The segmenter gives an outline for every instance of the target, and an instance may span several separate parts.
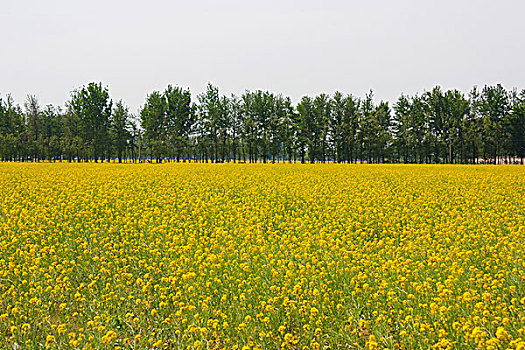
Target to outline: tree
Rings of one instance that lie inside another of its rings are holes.
[[[63,132],[62,117],[59,108],[56,108],[52,105],[47,105],[42,114],[42,128],[41,132],[42,136],[42,156],[49,160],[57,161],[57,159],[61,159],[62,154],[60,141],[63,137]]]
[[[130,126],[130,115],[127,107],[121,99],[116,105],[113,111],[110,123],[111,140],[114,148],[117,153],[118,162],[121,163],[122,161],[123,155],[127,148],[128,142],[131,138],[131,134],[129,130]]]
[[[174,157],[178,162],[183,155],[185,150],[189,145],[189,137],[194,121],[194,115],[191,102],[191,94],[189,90],[184,90],[179,87],[174,87],[169,84],[164,93],[164,97],[166,102],[166,126],[167,138]]]
[[[210,153],[212,161],[217,162],[219,158],[219,132],[224,132],[223,128],[225,127],[222,122],[222,113],[221,100],[218,87],[214,86],[210,83],[208,83],[206,92],[199,95],[198,99],[200,103],[199,108],[199,116],[201,127],[201,142],[203,142],[205,151],[204,156],[205,158]]]
[[[130,132],[131,136],[128,145],[129,152],[134,163],[138,160],[139,164],[142,160],[141,156],[142,136],[142,131],[140,125],[140,121],[135,118],[137,117],[133,116],[130,119]]]
[[[241,157],[242,141],[242,133],[244,120],[243,119],[242,107],[242,103],[240,99],[236,96],[233,93],[228,100],[228,112],[230,116],[230,130],[232,146],[232,157],[234,162]]]
[[[108,155],[110,147],[110,139],[109,135],[111,111],[112,111],[112,101],[109,96],[109,92],[107,87],[103,87],[101,83],[96,83],[92,82],[78,90],[73,92],[70,103],[73,111],[77,117],[81,136],[85,144],[89,149],[88,153],[94,158],[95,162],[104,159],[104,154]]]
[[[525,88],[519,95],[514,91],[512,95],[512,111],[509,116],[510,152],[513,156],[520,158],[521,164],[524,164],[525,152]]]
[[[426,106],[429,117],[429,128],[430,132],[429,134],[430,142],[433,146],[434,152],[435,162],[443,162],[446,158],[446,151],[447,136],[445,128],[446,118],[446,110],[445,97],[440,86],[435,86],[431,92],[426,92],[423,96],[423,100]]]
[[[445,93],[445,116],[443,122],[444,134],[446,138],[446,142],[448,143],[448,163],[450,164],[454,163],[454,145],[462,151],[463,145],[463,130],[464,122],[470,112],[470,103],[459,90],[450,90]],[[461,154],[461,160],[464,158]]]
[[[25,104],[24,102],[25,109],[25,113],[26,135],[25,140],[28,153],[34,158],[32,159],[38,160],[42,155],[42,151],[39,146],[42,136],[42,112],[39,105],[38,100],[35,95],[28,95]]]
[[[221,96],[220,98],[218,114],[218,119],[216,124],[218,129],[218,137],[220,144],[221,161],[224,163],[229,156],[229,152],[227,142],[230,136],[231,132],[231,116],[229,112],[229,106],[230,102],[229,98],[225,96]]]
[[[412,146],[412,161],[416,163],[429,163],[431,160],[431,138],[429,130],[429,118],[428,107],[425,102],[425,98],[415,95],[410,98],[409,121],[408,121],[410,128],[409,139]]]
[[[499,84],[495,86],[485,86],[480,94],[476,96],[476,100],[473,101],[475,110],[480,114],[482,122],[482,130],[484,150],[484,158],[487,159],[488,154],[492,154],[492,162],[497,165],[498,159],[504,143],[504,139],[508,136],[505,127],[505,121],[508,117],[510,110],[510,102],[508,92]]]
[[[402,94],[394,106],[394,138],[397,144],[398,158],[403,158],[403,162],[407,164],[409,157],[409,150],[411,145],[410,132],[411,127],[410,124],[410,119],[411,103],[410,98]]]
[[[367,159],[370,163],[372,145],[375,136],[373,128],[374,128],[373,114],[374,110],[373,96],[373,92],[371,89],[360,105],[359,124],[357,135],[358,139],[359,149],[359,154],[360,162],[362,163],[364,159],[364,153],[367,152]]]
[[[296,125],[298,146],[301,160],[301,164],[305,162],[306,154],[306,149],[308,149],[308,157],[313,164],[315,158],[314,149],[315,142],[314,139],[314,121],[313,100],[308,96],[303,96],[297,107],[298,116]]]
[[[65,111],[61,117],[62,123],[63,135],[60,141],[61,151],[64,157],[70,162],[75,158],[80,162],[80,153],[83,148],[82,144],[82,140],[80,134],[77,116],[73,111],[73,109],[70,103],[66,103]]]
[[[19,106],[15,104],[11,95],[7,95],[4,101],[0,97],[0,152],[4,161],[7,160],[11,161],[16,160],[25,160],[26,149],[25,144],[22,139],[23,137],[25,126],[23,114]]]
[[[314,153],[314,158],[320,161],[324,162],[326,161],[327,153],[329,153],[328,146],[329,121],[331,113],[331,98],[326,94],[320,94],[313,99],[313,125],[314,143],[313,147]]]
[[[359,124],[359,111],[361,102],[359,98],[349,95],[344,98],[344,104],[345,112],[344,110],[343,131],[344,149],[345,157],[347,162],[351,162],[355,161],[354,156],[356,153],[357,135]]]
[[[275,97],[272,93],[266,91],[258,90],[251,93],[251,107],[250,114],[252,115],[252,119],[255,124],[255,130],[257,131],[254,138],[255,139],[256,161],[259,155],[265,164],[270,157],[270,145],[271,133],[270,124],[273,112]]]
[[[376,106],[374,114],[375,118],[376,128],[375,126],[376,136],[376,161],[385,163],[385,158],[388,154],[388,147],[391,141],[391,111],[388,102],[381,101],[378,106]]]
[[[329,129],[330,141],[332,145],[333,155],[333,159],[339,163],[344,160],[344,126],[345,104],[344,96],[340,91],[336,91],[331,101],[331,109],[332,113],[330,114],[329,123]]]
[[[147,96],[145,105],[143,107],[140,112],[141,125],[144,130],[144,137],[150,152],[150,159],[155,158],[158,162],[162,162],[162,158],[166,155],[167,141],[167,135],[166,106],[165,96],[157,91],[155,91]]]

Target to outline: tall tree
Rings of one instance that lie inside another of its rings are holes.
[[[201,136],[200,134],[201,141],[204,145],[204,157],[208,160],[208,154],[215,163],[219,158],[219,133],[222,126],[221,119],[221,101],[218,87],[214,86],[210,83],[208,83],[206,91],[198,96],[199,104],[199,115],[198,115],[201,128]]]
[[[509,127],[510,135],[511,147],[510,147],[512,155],[519,158],[521,164],[524,164],[525,154],[525,89],[518,95],[515,91],[513,94],[513,101],[512,112],[509,119],[510,126]]]
[[[470,103],[459,90],[450,90],[445,93],[445,117],[443,123],[445,137],[448,144],[448,163],[450,164],[454,163],[454,146],[462,150],[463,144],[463,128],[467,117],[470,112]],[[461,153],[460,158],[462,161],[463,157]]]
[[[355,161],[357,138],[357,134],[359,126],[359,112],[361,103],[360,99],[351,95],[349,95],[344,98],[344,108],[345,108],[343,125],[344,145],[343,147],[346,161],[351,162]]]
[[[166,102],[166,124],[169,143],[172,153],[178,162],[183,155],[185,150],[189,145],[189,137],[194,121],[194,114],[192,109],[191,94],[189,90],[184,90],[179,87],[174,87],[169,84],[164,93],[164,97]]]
[[[245,145],[248,155],[248,159],[250,163],[256,161],[257,153],[257,131],[256,116],[254,106],[254,101],[253,94],[247,91],[241,96],[242,102],[243,136]]]
[[[113,112],[110,123],[111,139],[114,147],[117,154],[118,162],[121,163],[122,161],[123,155],[127,148],[129,140],[131,139],[130,126],[130,116],[128,108],[121,99],[116,105]]]
[[[344,160],[344,147],[345,143],[344,136],[344,131],[345,101],[344,97],[342,93],[337,90],[331,100],[331,109],[332,113],[330,115],[329,122],[329,126],[330,142],[332,143],[333,155],[332,154],[333,159],[339,163]]]
[[[150,160],[156,159],[159,163],[166,156],[167,142],[167,135],[166,106],[165,96],[157,90],[147,96],[145,105],[143,107],[140,112],[141,125],[144,130],[144,135],[150,155]]]
[[[411,97],[410,102],[409,117],[408,124],[410,128],[409,139],[412,146],[412,161],[416,163],[430,162],[431,150],[431,142],[432,138],[429,131],[430,127],[428,107],[424,98],[417,95]]]
[[[361,162],[363,162],[366,154],[366,159],[370,162],[371,158],[371,154],[372,146],[375,137],[374,128],[375,121],[374,120],[374,113],[373,92],[374,91],[370,90],[360,105],[359,124],[357,135],[358,139],[359,149],[359,157]]]
[[[236,95],[232,94],[228,100],[228,112],[230,116],[230,126],[232,157],[234,162],[241,158],[242,141],[241,139],[243,131],[243,121],[242,104],[240,99]]]
[[[314,98],[313,105],[313,125],[314,143],[313,147],[314,151],[314,158],[325,163],[328,151],[328,141],[329,123],[331,112],[331,98],[326,94],[320,94]]]
[[[313,101],[311,97],[307,96],[303,96],[297,106],[298,117],[296,125],[298,146],[301,163],[305,163],[306,153],[307,149],[310,162],[314,163],[315,155],[314,147],[315,143],[314,138],[314,118]]]
[[[394,137],[396,141],[397,147],[398,158],[403,158],[403,162],[407,163],[409,159],[409,155],[411,144],[410,132],[411,132],[410,118],[411,112],[411,102],[410,98],[402,94],[398,99],[394,107],[395,114],[394,115],[394,127],[393,125],[394,133]]]
[[[389,156],[388,152],[388,148],[391,142],[391,111],[388,102],[381,101],[375,108],[374,117],[376,125],[375,129],[376,135],[375,139],[376,143],[376,162],[385,162],[385,157]]]
[[[76,114],[80,130],[80,134],[85,144],[89,149],[89,153],[93,158],[96,163],[99,159],[104,161],[105,155],[109,155],[110,143],[109,131],[110,127],[110,120],[112,108],[112,101],[110,98],[108,88],[102,86],[102,83],[96,83],[92,82],[78,90],[72,93],[71,102],[72,111]]]
[[[42,114],[42,133],[43,147],[44,151],[42,156],[48,159],[55,161],[61,159],[62,154],[60,141],[63,137],[63,123],[60,108],[57,108],[52,105],[47,105]]]
[[[257,143],[257,154],[260,155],[264,163],[270,158],[270,143],[271,137],[270,122],[272,117],[275,97],[272,93],[265,91],[258,90],[252,93],[252,112],[255,121],[257,133],[256,141]]]
[[[495,86],[485,86],[482,91],[474,102],[475,107],[477,111],[481,116],[482,120],[484,141],[484,159],[492,153],[492,162],[497,165],[498,159],[501,154],[503,144],[506,136],[505,121],[509,114],[510,110],[510,102],[508,92],[499,84]]]
[[[3,160],[7,160],[11,161],[16,160],[25,160],[26,150],[25,143],[23,142],[23,138],[25,126],[23,114],[20,107],[16,105],[11,95],[7,95],[5,99],[0,99],[0,152],[2,155]]]
[[[435,159],[435,162],[444,162],[447,154],[446,150],[447,136],[445,128],[446,118],[446,102],[444,94],[440,86],[436,86],[430,92],[426,92],[423,96],[424,102],[426,105],[429,118],[429,141],[433,149]]]
[[[82,139],[80,136],[79,125],[77,116],[74,112],[70,102],[66,103],[65,110],[61,117],[63,133],[60,143],[62,155],[70,162],[75,159],[79,162],[81,158],[80,154],[82,149],[84,148]]]
[[[40,146],[42,141],[42,130],[43,126],[42,119],[42,113],[37,97],[33,95],[28,95],[25,104],[24,102],[25,109],[25,113],[26,135],[25,140],[28,153],[33,159],[38,160],[42,155],[42,150]]]

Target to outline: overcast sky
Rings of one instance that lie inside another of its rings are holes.
[[[304,94],[332,93],[336,90],[361,96],[373,88],[377,100],[395,101],[401,93],[412,94],[440,85],[446,89],[455,87],[467,93],[475,85],[502,83],[507,88],[525,88],[525,1],[519,0],[390,0],[356,1],[348,0],[302,1],[280,0],[171,1],[95,0],[86,1],[66,0],[2,1],[0,12],[0,93],[2,97],[10,92],[20,105],[28,93],[37,95],[42,105],[50,103],[61,105],[70,97],[70,91],[92,81],[100,81],[109,86],[113,100],[123,99],[134,113],[143,103],[146,95],[154,90],[162,90],[169,84],[190,88],[194,96],[204,90],[208,81],[219,86],[223,94],[240,94],[245,90],[264,89],[290,96],[295,102]]]

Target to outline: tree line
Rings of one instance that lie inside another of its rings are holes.
[[[332,95],[303,96],[295,105],[289,97],[267,91],[247,91],[240,96],[220,94],[218,87],[211,84],[193,102],[190,90],[170,85],[163,91],[154,91],[147,96],[144,104],[136,114],[131,113],[123,100],[113,103],[108,88],[100,83],[90,83],[72,92],[64,107],[40,105],[36,96],[29,95],[21,108],[10,95],[0,99],[0,158],[4,161],[98,161],[139,162],[145,161],[258,162],[299,161],[303,162],[434,163],[523,163],[525,156],[525,91],[507,90],[500,85],[475,87],[466,95],[458,90],[443,90],[438,85],[429,91],[411,96],[402,94],[393,105],[383,101],[375,103],[372,90],[363,98],[336,92]]]

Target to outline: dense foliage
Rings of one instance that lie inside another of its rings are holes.
[[[319,164],[310,167],[299,164],[169,164],[157,165],[5,163],[0,167],[0,341],[1,349],[43,348],[66,349],[262,349],[525,349],[525,195],[525,168],[512,166],[378,165]]]
[[[314,97],[304,96],[295,106],[290,98],[266,91],[247,91],[241,96],[222,96],[217,87],[209,84],[206,91],[198,96],[198,101],[192,103],[190,91],[169,85],[164,92],[155,91],[148,95],[138,115],[132,116],[122,101],[113,105],[108,89],[100,83],[91,83],[74,92],[64,108],[49,106],[42,108],[35,96],[28,96],[23,109],[16,105],[10,96],[0,100],[0,157],[4,160],[61,160],[76,161],[117,159],[121,161],[163,160],[226,161],[268,161],[299,160],[303,162],[333,161],[337,162],[470,163],[523,163],[525,155],[525,91],[507,91],[500,85],[475,88],[466,96],[458,90],[443,91],[440,86],[416,96],[401,95],[393,107],[382,101],[375,104],[372,92],[361,98],[336,92],[331,96],[323,94]]]

